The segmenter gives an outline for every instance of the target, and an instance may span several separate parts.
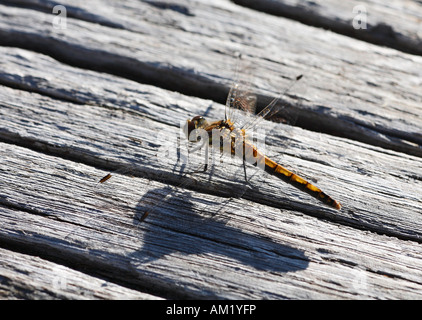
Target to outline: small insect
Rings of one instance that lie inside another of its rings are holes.
[[[202,141],[202,145],[206,148],[206,157],[208,157],[208,146],[220,148],[220,152],[227,152],[234,156],[240,157],[243,161],[243,166],[245,174],[245,180],[247,181],[245,162],[247,162],[262,169],[269,174],[278,178],[292,185],[302,191],[307,193],[325,204],[336,209],[341,209],[341,204],[325,193],[320,189],[303,178],[284,167],[268,157],[255,146],[248,138],[248,132],[252,131],[260,122],[260,119],[268,119],[278,111],[276,105],[279,99],[298,81],[302,78],[302,74],[293,79],[289,87],[278,97],[274,99],[261,111],[256,115],[252,115],[255,109],[256,100],[256,96],[250,92],[249,88],[244,88],[236,81],[231,87],[226,102],[226,108],[224,120],[209,122],[202,116],[196,116],[186,121],[184,130],[189,141],[195,143]],[[239,110],[250,114],[250,121],[237,126],[234,115]],[[140,219],[140,222],[144,221],[153,210],[146,210]],[[99,180],[99,183],[104,183],[113,176],[109,173]],[[220,133],[217,135],[220,142],[215,143],[212,134],[216,132]],[[206,133],[203,137],[193,133],[200,130]],[[208,161],[206,161],[203,172],[207,170]],[[183,182],[179,187],[184,185],[187,182]],[[168,196],[167,193],[162,200]]]
[[[277,110],[275,107],[279,98],[276,98],[257,115],[252,117],[252,123],[247,123],[237,128],[231,117],[235,110],[242,110],[245,112],[251,112],[255,109],[256,97],[249,92],[242,89],[236,83],[231,87],[226,103],[225,119],[209,123],[203,116],[196,116],[186,122],[185,131],[190,142],[200,142],[202,138],[194,134],[194,130],[205,130],[208,138],[208,144],[203,141],[206,149],[208,145],[219,147],[221,152],[227,152],[242,158],[246,177],[245,161],[262,168],[268,173],[290,184],[314,197],[325,204],[337,209],[341,209],[340,203],[329,196],[320,189],[266,156],[254,145],[248,140],[247,135],[246,128],[251,129],[259,122],[258,119],[269,117]],[[218,138],[222,137],[219,143],[213,143],[213,136],[216,130]],[[296,82],[302,78],[302,74],[294,79],[289,88]],[[229,148],[224,149],[223,145],[229,145]],[[206,170],[207,162],[204,169]]]
[[[100,182],[98,183],[103,183],[109,179],[110,179],[112,175],[109,173],[98,181]]]
[[[149,211],[145,211],[141,218],[138,220],[141,222],[145,220],[149,214],[150,212]]]

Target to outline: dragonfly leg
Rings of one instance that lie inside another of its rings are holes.
[[[246,163],[244,158],[243,157],[243,162],[244,176],[246,182],[249,183],[247,178],[246,167]]]
[[[243,159],[243,165],[244,173],[245,183],[252,188],[253,188],[252,184],[251,183],[248,179],[246,169],[247,171],[246,166],[246,162],[244,158]],[[242,195],[246,192],[245,190]]]
[[[205,144],[205,161],[204,168],[203,172],[206,172],[208,168],[209,154],[209,145],[207,144]]]
[[[199,166],[198,169],[197,169],[192,172],[191,173],[191,174],[204,173],[208,170],[208,164],[206,164],[208,163],[204,164],[203,169],[200,169],[202,165]]]
[[[209,146],[207,145],[205,145],[205,162],[203,168],[204,169],[200,169],[200,168],[202,165],[199,166],[198,169],[197,169],[192,172],[193,174],[200,173],[204,173],[208,170],[209,152]]]

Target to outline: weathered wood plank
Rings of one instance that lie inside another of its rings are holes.
[[[331,223],[312,217],[253,203],[243,199],[232,199],[223,204],[218,197],[181,189],[169,194],[165,184],[135,177],[129,178],[116,174],[113,181],[118,184],[118,188],[97,187],[92,178],[102,174],[95,168],[32,151],[26,148],[1,143],[0,181],[2,190],[2,205],[10,204],[0,209],[0,241],[10,245],[31,247],[34,253],[55,258],[99,275],[104,275],[121,283],[129,283],[135,288],[170,294],[174,297],[217,298],[311,298],[349,298],[416,299],[421,297],[422,262],[419,244]],[[143,223],[139,223],[139,218],[150,204],[157,205]]]
[[[3,299],[159,299],[159,297],[143,293],[120,286],[113,283],[90,276],[86,274],[40,258],[0,248],[0,297]]]
[[[130,3],[129,10],[114,6],[115,15],[109,11],[111,3],[98,1],[96,5],[78,2],[78,19],[67,17],[68,29],[58,30],[51,27],[54,15],[25,9],[2,6],[0,10],[2,17],[0,26],[1,44],[19,46],[47,53],[63,61],[73,64],[109,72],[222,102],[225,98],[229,81],[233,76],[233,51],[241,52],[257,65],[257,89],[266,101],[287,86],[286,76],[293,77],[300,73],[305,73],[302,92],[284,97],[283,102],[289,106],[296,105],[291,111],[298,116],[297,125],[332,133],[368,143],[420,156],[422,140],[420,130],[422,123],[420,108],[421,97],[419,68],[422,64],[422,58],[379,47],[287,20],[252,11],[221,0],[210,4],[200,1],[188,2],[189,15],[172,10],[161,9],[144,3]],[[118,21],[127,30],[108,27],[80,20],[84,16],[89,16],[90,21],[100,16],[109,21]],[[69,5],[69,16],[75,7]],[[95,15],[87,14],[96,7]]]
[[[14,74],[24,83],[35,81],[42,92],[49,91],[51,95],[59,95],[70,101],[72,93],[76,88],[78,103],[89,102],[103,106],[76,104],[53,99],[33,93],[18,91],[4,87],[0,88],[1,114],[4,124],[0,131],[1,139],[101,167],[107,170],[117,170],[127,167],[133,175],[143,176],[177,185],[183,183],[187,188],[226,196],[242,196],[249,199],[276,207],[292,208],[314,215],[400,237],[421,241],[422,220],[418,214],[421,210],[421,178],[422,166],[418,158],[384,150],[348,140],[310,132],[280,124],[262,123],[268,133],[266,142],[271,155],[292,170],[309,179],[316,178],[318,186],[343,204],[344,208],[340,213],[322,206],[309,196],[265,174],[249,169],[254,190],[244,186],[242,165],[225,160],[225,166],[216,165],[210,174],[186,175],[203,162],[203,158],[191,156],[189,163],[183,162],[181,156],[188,157],[184,136],[181,137],[181,150],[177,150],[177,142],[180,132],[179,125],[188,118],[203,113],[205,105],[210,118],[217,118],[224,113],[222,105],[148,86],[94,72],[86,72],[81,75],[77,69],[61,65],[50,58],[18,49],[8,49],[16,59],[28,59],[32,68],[19,67],[25,63],[13,63]],[[46,64],[52,66],[49,75],[64,73],[68,76],[59,82],[51,81],[43,71]],[[75,86],[77,81],[91,84],[88,90],[82,86]],[[233,188],[239,192],[233,195]]]
[[[258,1],[244,0],[234,0],[235,3],[246,6],[272,14],[291,18],[314,26],[327,28],[336,32],[384,46],[388,46],[411,53],[422,54],[422,6],[420,2],[399,0],[391,1],[368,0],[364,2],[355,0],[344,1],[324,0],[262,0]]]
[[[252,170],[252,191],[232,176],[242,167],[231,163],[213,168],[212,175],[192,175],[175,150],[172,140],[178,137],[180,121],[199,113],[218,119],[223,113],[223,105],[107,75],[66,66],[46,56],[23,50],[1,47],[2,53],[0,82],[12,88],[0,87],[0,140],[15,144],[0,144],[0,217],[2,226],[0,243],[32,250],[40,257],[132,286],[141,291],[168,297],[223,298],[420,298],[421,261],[419,257],[421,232],[421,166],[419,158],[280,124],[266,124],[271,154],[291,169],[310,178],[318,178],[317,184],[345,206],[339,213],[322,206],[305,194]],[[256,64],[257,89],[267,100],[287,84],[290,79],[307,69],[305,86],[282,99],[290,106],[301,104],[298,123],[316,128],[312,121],[320,120],[325,130],[384,147],[420,156],[420,76],[417,69],[422,60],[393,50],[379,48],[279,18],[271,17],[220,0],[210,4],[197,1],[170,8],[129,1],[123,6],[115,2],[94,1],[89,4],[64,2],[69,10],[68,29],[52,29],[53,15],[26,9],[0,6],[0,43],[19,46],[46,53],[71,64],[116,74],[188,93],[223,101],[233,72],[233,51],[240,51]],[[107,171],[128,166],[133,178],[113,173],[113,179],[102,185],[95,184]],[[160,146],[169,141],[173,151],[166,156]],[[146,209],[150,213],[145,223],[138,223]],[[201,159],[192,155],[189,164],[199,164]],[[221,197],[242,195],[243,199]],[[290,141],[286,148],[281,141]],[[286,44],[280,52],[279,43]]]

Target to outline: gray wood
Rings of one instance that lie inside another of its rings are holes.
[[[421,297],[422,261],[420,255],[420,244],[332,223],[292,211],[273,208],[242,199],[229,199],[223,206],[219,197],[177,188],[169,193],[167,185],[142,178],[114,175],[112,187],[96,185],[92,178],[104,174],[92,167],[7,144],[1,144],[1,177],[4,202],[8,201],[9,207],[1,207],[0,214],[1,223],[0,240],[22,246],[30,246],[39,256],[53,256],[70,264],[83,266],[84,270],[106,275],[122,283],[129,283],[135,288],[169,294],[174,297],[275,299],[280,298],[305,298],[309,299],[346,298],[416,299]],[[151,213],[143,223],[138,222],[147,206]]]
[[[66,30],[52,29],[54,15],[26,9],[1,6],[3,14],[0,26],[1,44],[20,46],[50,54],[65,62],[121,75],[174,90],[223,102],[228,91],[227,85],[233,77],[234,53],[241,52],[259,67],[256,73],[257,92],[264,96],[260,100],[264,104],[288,85],[290,79],[301,73],[305,74],[300,90],[283,98],[284,104],[300,106],[292,109],[298,119],[296,123],[304,127],[325,131],[364,142],[420,156],[421,152],[420,81],[421,57],[408,55],[280,18],[271,16],[237,6],[224,0],[219,0],[210,5],[208,1],[181,2],[190,15],[140,2],[130,2],[124,7],[105,1],[72,3],[69,10]],[[90,23],[95,19],[101,23],[105,20],[121,24],[121,29]],[[95,7],[95,16],[88,13]],[[70,18],[76,14],[78,19]]]
[[[103,107],[56,100],[39,94],[1,87],[2,139],[78,161],[124,170],[125,176],[113,172],[113,178],[102,186],[96,182],[108,172],[84,166],[85,171],[77,174],[78,165],[60,158],[50,157],[12,145],[2,145],[1,177],[2,205],[22,209],[29,220],[44,216],[55,225],[44,222],[43,243],[35,243],[37,247],[46,248],[55,256],[113,276],[119,281],[136,282],[141,290],[151,290],[150,285],[161,294],[184,297],[257,298],[293,298],[354,297],[349,293],[329,292],[305,282],[316,280],[312,277],[267,291],[273,275],[267,271],[289,271],[291,262],[305,270],[309,268],[300,246],[287,246],[287,256],[298,256],[298,261],[290,262],[276,256],[267,261],[271,267],[260,265],[260,250],[250,261],[243,251],[234,255],[241,270],[245,264],[266,274],[264,283],[249,283],[246,275],[237,279],[239,290],[220,289],[231,285],[223,278],[211,281],[210,273],[221,264],[221,255],[232,257],[228,251],[248,240],[247,252],[258,246],[261,236],[271,242],[274,234],[286,236],[280,223],[294,226],[292,232],[303,232],[303,238],[311,232],[304,222],[296,222],[298,215],[283,208],[291,207],[309,214],[383,233],[419,241],[421,228],[420,213],[420,181],[410,176],[421,170],[418,158],[349,141],[278,124],[273,127],[273,138],[268,140],[273,155],[284,151],[283,162],[291,168],[318,178],[318,185],[343,203],[344,209],[340,212],[325,207],[306,195],[265,175],[255,174],[251,182],[257,188],[242,195],[254,201],[218,198],[209,194],[217,192],[221,195],[240,195],[232,190],[232,165],[227,168],[215,167],[211,181],[207,174],[190,175],[176,165],[175,152],[171,152],[168,159],[155,155],[160,153],[159,130],[170,140],[178,136],[178,122],[200,111],[210,102],[94,72],[85,72],[77,77],[80,83],[90,83],[89,92],[99,94],[91,99]],[[77,86],[71,75],[78,75],[77,69],[62,65],[47,57],[20,49],[10,49],[3,55],[32,61],[30,71],[16,63],[12,67],[24,80],[31,75],[51,91],[59,84],[61,95],[77,87],[81,97],[90,95]],[[151,275],[140,265],[140,271],[133,274],[130,256],[113,271],[114,260],[127,256],[127,252],[122,252],[127,244],[119,239],[127,234],[137,234],[126,240],[140,246],[147,241],[147,251],[140,250],[138,260],[167,260]],[[207,263],[190,262],[184,266],[171,260],[172,251],[184,251],[186,247],[195,262],[205,247],[212,251]],[[179,290],[175,283],[193,280],[186,274],[192,267],[190,263],[206,269],[188,289]],[[5,231],[3,240],[27,246],[34,242],[34,237],[21,236],[17,238]],[[108,251],[98,260],[91,257],[94,251],[91,246],[110,247],[112,242],[118,252],[111,256]],[[49,82],[43,72],[46,62],[55,72],[68,74],[59,82]],[[77,247],[63,250],[63,243],[54,239],[69,240],[77,232],[82,232],[81,239],[75,240]],[[352,262],[357,277],[348,280],[360,284],[369,275],[360,273],[361,263]],[[156,234],[150,241],[136,233],[138,229],[150,228],[151,222]],[[399,290],[392,294],[380,293],[379,297],[392,298],[414,297],[415,292],[409,294]],[[133,102],[128,106],[117,101],[121,109],[109,108],[117,95]],[[222,114],[224,106],[213,103],[208,109],[210,117]],[[320,232],[330,233],[339,226],[326,223],[330,230],[315,226],[318,232],[313,241],[319,242]],[[277,142],[292,138],[287,150],[278,150]],[[104,245],[92,244],[92,229],[96,230]],[[26,235],[39,229],[29,222],[26,230],[19,235]],[[174,192],[165,184],[158,184],[157,179],[179,186]],[[152,211],[143,225],[138,220],[147,211]],[[367,232],[342,227],[357,232],[359,243]],[[168,105],[173,107],[172,117],[163,116]],[[375,292],[361,292],[358,297],[375,297]],[[65,220],[65,227],[59,234],[51,236]],[[271,246],[272,250],[285,246],[284,240]],[[255,237],[245,239],[245,226]],[[147,176],[150,180],[128,177],[128,175]],[[314,255],[332,251],[327,246]],[[149,205],[158,198],[165,198],[156,205]],[[122,228],[114,239],[115,226]],[[227,221],[235,221],[233,227],[227,228]],[[264,201],[269,207],[259,205],[256,201]],[[169,281],[164,281],[169,272],[173,275]],[[242,191],[242,181],[234,185]],[[122,213],[125,221],[115,221]],[[228,273],[222,266],[218,273]],[[258,290],[245,290],[248,285]],[[215,247],[224,238],[224,245]],[[176,239],[183,242],[174,247]],[[174,273],[175,264],[181,271]],[[262,228],[270,230],[268,237]],[[343,258],[337,257],[334,264]]]
[[[3,299],[159,299],[161,298],[143,293],[120,286],[108,281],[97,278],[38,257],[27,255],[6,249],[0,248],[0,297]]]
[[[9,67],[23,79],[36,78],[42,90],[60,90],[60,95],[71,95],[76,86],[79,95],[79,103],[95,101],[103,107],[62,102],[33,93],[21,92],[6,88],[0,90],[2,105],[2,116],[5,121],[2,134],[4,140],[25,145],[97,166],[126,172],[132,175],[145,176],[175,184],[185,183],[186,187],[227,196],[233,195],[233,187],[244,184],[241,163],[224,158],[224,166],[216,164],[209,174],[191,176],[187,174],[203,163],[203,159],[192,155],[188,164],[177,158],[177,152],[188,158],[185,136],[180,136],[179,125],[194,115],[202,115],[206,105],[209,118],[221,119],[224,113],[224,106],[170,92],[93,72],[78,74],[78,70],[64,66],[47,57],[21,50],[8,49],[10,57],[24,57],[41,63],[40,67],[28,69],[16,60]],[[243,186],[237,194],[275,207],[286,206],[307,211],[312,214],[342,221],[346,223],[397,236],[417,240],[421,238],[422,221],[417,212],[421,212],[420,175],[422,167],[418,158],[357,143],[348,140],[310,132],[281,124],[273,124],[264,121],[261,125],[267,129],[268,154],[288,168],[309,179],[318,179],[318,186],[343,204],[344,208],[341,212],[327,210],[309,196],[252,168],[248,169],[253,177],[251,183],[256,187],[252,190]],[[48,64],[53,72],[68,74],[59,82],[50,82],[44,73]],[[92,84],[88,91],[75,85],[77,81]],[[176,150],[178,136],[181,140],[180,151]],[[115,99],[122,96],[127,103]],[[72,81],[72,74],[79,75]]]
[[[258,1],[248,0],[235,0],[235,3],[273,14],[288,17],[312,25],[329,29],[353,37],[385,46],[390,46],[399,50],[421,55],[422,51],[422,4],[417,1],[403,1],[399,0],[391,1],[368,0],[364,2],[355,0],[348,1],[320,0],[262,0]]]
[[[23,288],[12,297],[41,298],[83,298],[83,289],[94,299],[102,278],[117,284],[115,289],[101,291],[99,298],[135,297],[204,298],[314,298],[421,299],[421,261],[419,256],[422,225],[422,185],[420,93],[420,57],[382,48],[294,22],[242,8],[226,1],[191,1],[150,4],[132,1],[121,3],[101,1],[65,3],[68,15],[67,30],[52,29],[51,1],[19,1],[30,9],[0,6],[0,44],[27,48],[0,47],[0,181],[0,245],[32,255],[19,255],[23,270],[30,270],[44,279],[30,282],[26,289],[12,265],[0,270],[17,281],[0,289],[12,293],[15,287]],[[299,72],[306,75],[282,100],[285,112],[297,119],[298,125],[339,135],[345,138],[265,121],[260,124],[266,129],[268,154],[291,170],[308,179],[344,205],[340,212],[330,208],[284,183],[250,167],[247,172],[252,186],[244,184],[241,162],[225,158],[205,173],[193,173],[204,160],[197,154],[187,154],[182,136],[179,152],[175,147],[182,123],[196,114],[217,120],[223,117],[225,96],[234,74],[235,51],[242,52],[247,62],[251,62],[261,106],[286,87]],[[75,290],[54,290],[50,269],[57,266],[75,276]],[[48,296],[37,295],[36,287],[48,287]],[[111,171],[113,178],[100,185],[97,181]],[[78,283],[99,277],[91,287]],[[39,262],[49,260],[46,270],[36,268]],[[139,221],[147,211],[149,215],[144,222]],[[126,78],[151,84],[141,84]]]

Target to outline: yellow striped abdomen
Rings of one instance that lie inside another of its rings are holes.
[[[272,175],[273,175],[292,185],[328,205],[337,209],[341,209],[341,204],[323,192],[323,191],[287,169],[283,167],[267,157],[265,157],[265,171]]]

